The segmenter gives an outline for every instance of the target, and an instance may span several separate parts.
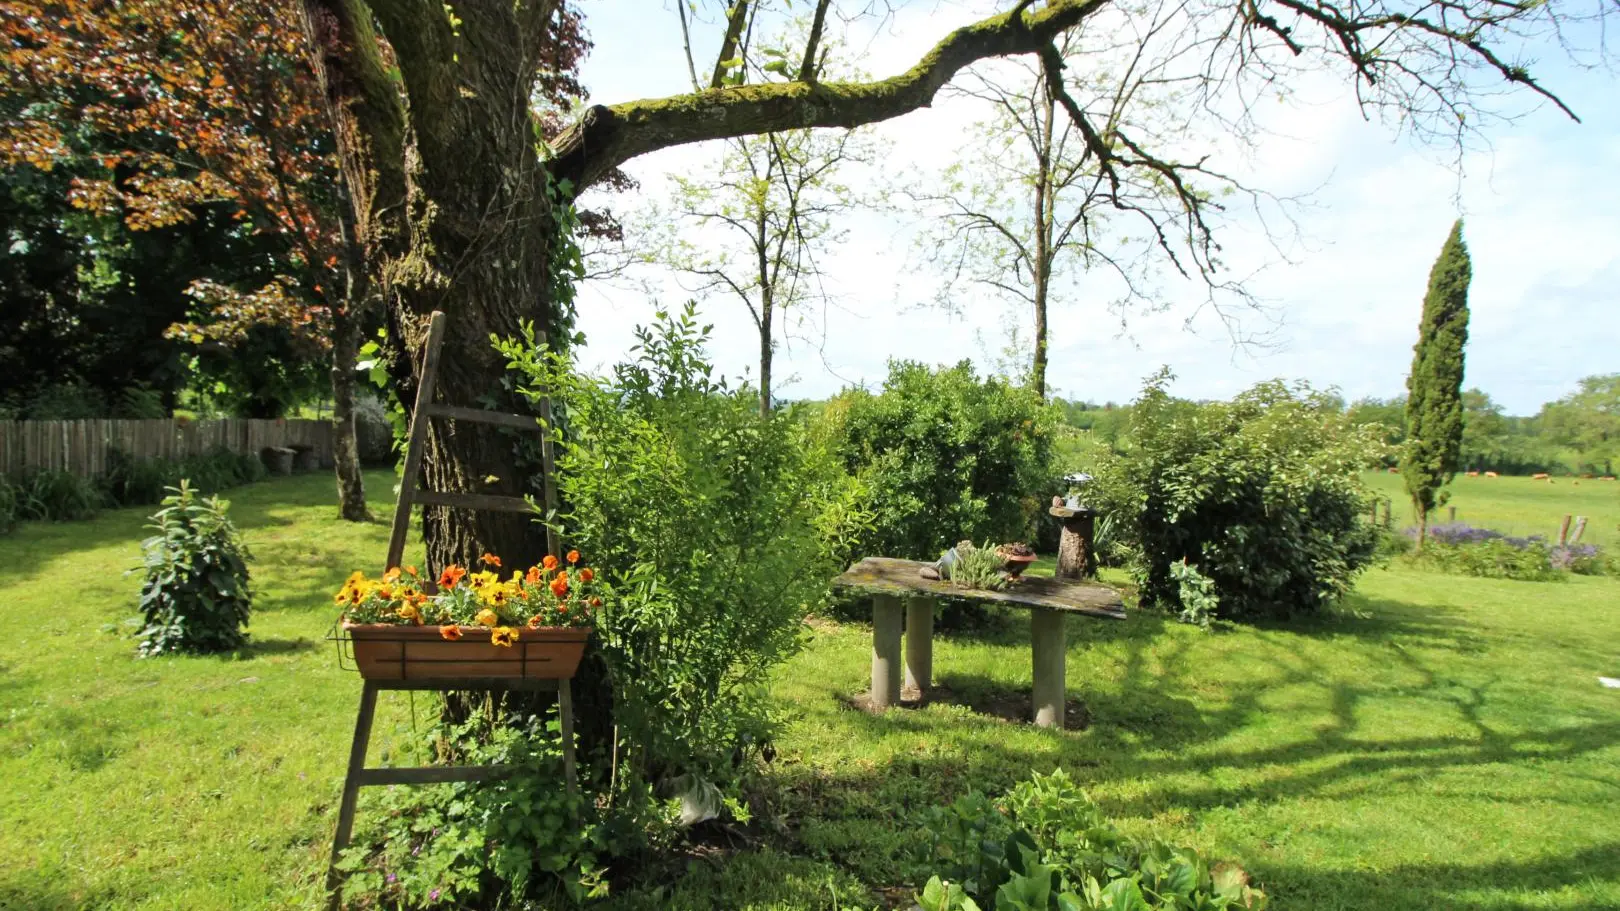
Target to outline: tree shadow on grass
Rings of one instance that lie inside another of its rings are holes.
[[[970,787],[997,794],[1031,772],[1062,766],[1099,794],[1106,812],[1119,819],[1150,819],[1166,812],[1195,814],[1234,807],[1339,802],[1351,825],[1355,802],[1377,801],[1394,789],[1417,792],[1439,777],[1467,770],[1483,793],[1492,790],[1497,768],[1521,778],[1528,771],[1583,782],[1577,791],[1490,795],[1488,803],[1592,810],[1591,784],[1620,796],[1620,777],[1568,764],[1620,746],[1620,719],[1549,714],[1547,723],[1502,723],[1501,689],[1512,686],[1472,657],[1487,652],[1490,640],[1452,609],[1360,598],[1352,610],[1257,629],[1245,657],[1259,672],[1224,680],[1213,694],[1203,677],[1207,638],[1171,635],[1169,617],[1136,611],[1125,623],[1070,623],[1070,653],[1106,641],[1117,661],[1106,681],[1069,680],[1070,695],[1084,699],[1093,723],[1086,732],[1017,730],[976,704],[985,697],[1028,704],[1028,689],[935,665],[952,698],[921,702],[922,710],[840,711],[832,719],[849,742],[872,744],[879,761],[786,765],[770,773],[805,823],[807,850],[831,853],[879,885],[895,868],[911,810],[949,802]],[[1416,862],[1375,877],[1357,870],[1354,856],[1329,860],[1350,869],[1272,860],[1253,865],[1281,908],[1360,909],[1470,907],[1508,911],[1541,907],[1527,892],[1620,883],[1620,847],[1607,842],[1561,855],[1501,862]],[[1377,647],[1367,656],[1382,665],[1375,675],[1323,669],[1317,649],[1302,649],[1300,638],[1351,637]],[[1276,715],[1275,692],[1303,692],[1309,704],[1293,729],[1250,737]],[[1423,704],[1426,721],[1404,728],[1374,722],[1387,714],[1393,697],[1400,706]],[[1016,625],[1005,633],[1005,645],[1028,643]],[[1455,655],[1466,657],[1466,679],[1459,679]],[[1464,836],[1455,856],[1469,858]]]
[[[311,652],[325,644],[306,637],[286,638],[269,638],[251,637],[245,646],[233,652],[233,658],[240,660],[247,660],[274,655],[281,655]]]
[[[0,911],[82,911],[86,909],[114,907],[119,904],[118,896],[106,889],[91,891],[75,890],[62,876],[31,870],[18,872],[10,878],[0,880]]]
[[[982,674],[951,673],[936,677],[933,685],[923,691],[909,685],[902,688],[898,709],[920,709],[936,705],[957,707],[985,718],[1015,724],[1028,724],[1032,716],[1031,692],[1027,687],[1018,687]],[[1069,730],[1083,730],[1090,725],[1090,712],[1084,700],[1072,695],[1066,700],[1064,729]],[[868,692],[841,699],[848,708],[873,714]]]
[[[1350,637],[1371,642],[1400,642],[1411,647],[1442,650],[1468,655],[1483,654],[1487,648],[1487,640],[1464,612],[1446,605],[1417,604],[1352,594],[1328,610],[1284,620],[1250,624],[1256,629],[1272,632],[1280,631],[1316,638]]]

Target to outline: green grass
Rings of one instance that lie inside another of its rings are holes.
[[[1440,508],[1430,521],[1447,521],[1447,507],[1455,507],[1457,520],[1517,535],[1541,534],[1551,540],[1556,538],[1563,516],[1588,516],[1589,522],[1582,541],[1608,547],[1620,547],[1620,482],[1561,477],[1538,481],[1527,477],[1504,477],[1494,478],[1458,476],[1450,486],[1451,496],[1447,505]],[[1392,500],[1397,526],[1412,524],[1411,503],[1399,475],[1380,472],[1364,476],[1372,490]]]
[[[1369,572],[1341,611],[1298,624],[1202,632],[1138,610],[1126,622],[1070,621],[1070,695],[1086,701],[1091,727],[1061,734],[1006,722],[969,706],[1023,700],[1031,683],[1026,617],[1013,612],[976,631],[940,634],[935,672],[961,699],[875,717],[847,707],[868,676],[870,632],[863,624],[813,623],[806,650],[783,668],[777,690],[788,720],[765,778],[785,831],[722,860],[705,854],[617,895],[608,908],[827,910],[897,895],[920,873],[907,857],[909,812],[977,787],[997,792],[1034,770],[1065,766],[1127,829],[1185,840],[1250,868],[1281,909],[1620,909],[1620,691],[1599,688],[1595,676],[1620,674],[1620,580],[1582,577],[1563,584],[1518,583],[1382,569]],[[0,598],[13,631],[0,646],[0,909],[316,908],[359,687],[322,638],[332,621],[329,594],[352,567],[374,568],[387,530],[335,520],[330,479],[310,476],[234,490],[232,511],[255,553],[254,647],[232,658],[135,659],[128,627],[138,580],[120,573],[133,563],[144,511],[112,512],[86,524],[26,525],[0,543]],[[1550,500],[1458,494],[1480,518],[1574,511],[1563,490],[1504,478]],[[404,723],[406,696],[388,693],[381,729]],[[386,497],[391,475],[368,475],[371,494]]]

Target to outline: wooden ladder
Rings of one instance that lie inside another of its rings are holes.
[[[365,767],[378,692],[385,690],[438,691],[492,690],[557,691],[566,783],[570,793],[578,792],[573,738],[574,720],[570,680],[531,679],[475,679],[365,680],[363,688],[335,832],[327,881],[330,908],[340,905],[340,880],[336,865],[351,838],[358,793],[362,786],[402,784],[406,785],[497,780],[514,774],[515,767],[500,765],[403,767]],[[541,433],[543,494],[547,511],[555,510],[554,462],[549,429],[550,417],[549,396],[540,400],[540,418],[433,402],[447,315],[435,310],[431,315],[419,383],[408,430],[403,473],[383,572],[401,565],[414,504],[481,510],[533,513],[533,503],[521,497],[419,490],[420,472],[429,419],[438,418],[487,424]],[[547,527],[547,553],[560,557],[560,543],[554,529]]]

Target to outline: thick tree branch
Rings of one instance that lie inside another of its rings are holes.
[[[953,31],[906,73],[870,83],[780,83],[725,88],[666,98],[592,107],[554,142],[553,173],[582,189],[632,158],[654,151],[695,142],[805,127],[853,127],[892,118],[929,105],[939,90],[960,70],[981,59],[1037,52],[1054,37],[1106,6],[1109,0],[1057,0],[1037,13],[1008,12]]]

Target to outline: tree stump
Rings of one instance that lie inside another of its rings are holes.
[[[1096,511],[1088,507],[1052,506],[1048,512],[1060,521],[1062,528],[1054,577],[1061,580],[1075,580],[1095,577],[1097,569],[1095,550],[1095,525]]]

